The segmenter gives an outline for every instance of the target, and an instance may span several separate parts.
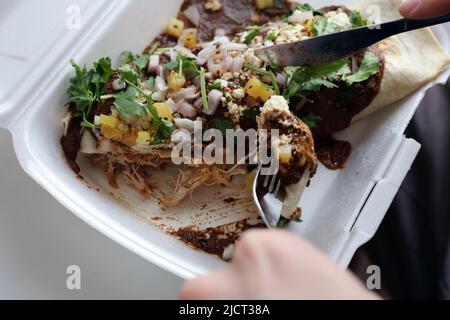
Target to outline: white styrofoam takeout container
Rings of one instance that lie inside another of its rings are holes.
[[[26,172],[61,203],[90,225],[124,246],[152,262],[182,277],[188,278],[222,267],[225,263],[216,257],[193,250],[149,224],[143,211],[157,210],[156,204],[135,197],[135,193],[124,193],[141,209],[140,214],[134,214],[131,209],[104,192],[89,189],[76,178],[63,159],[59,141],[62,132],[61,123],[67,98],[65,92],[73,72],[68,62],[72,58],[81,64],[88,63],[103,56],[117,57],[122,50],[140,52],[164,27],[169,19],[177,13],[181,0],[170,0],[163,2],[155,0],[95,0],[18,0],[4,3],[0,15],[0,103],[0,127],[8,129],[11,133],[18,159]],[[339,171],[327,171],[322,166],[303,199],[304,223],[291,227],[291,231],[299,234],[310,240],[332,258],[344,266],[348,264],[356,249],[370,239],[376,231],[420,148],[419,143],[404,137],[403,133],[430,84],[406,99],[354,124],[337,136],[352,142],[354,150],[346,169]],[[433,29],[446,50],[450,51],[450,26],[444,25]],[[81,10],[81,30],[72,30],[66,25],[74,11],[74,4]],[[85,176],[102,188],[107,188],[101,171],[86,169]],[[314,2],[316,7],[343,2],[323,0]],[[450,74],[448,69],[435,83],[444,83]]]

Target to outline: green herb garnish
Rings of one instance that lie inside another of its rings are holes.
[[[313,36],[319,36],[334,33],[338,31],[339,31],[339,26],[332,22],[329,22],[327,18],[323,16],[318,16],[317,15],[316,20],[312,26],[312,30]]]
[[[364,27],[368,25],[368,21],[362,18],[360,12],[356,11],[352,11],[349,17],[352,25],[352,28],[355,28]]]
[[[301,119],[308,127],[312,129],[317,127],[318,123],[318,122],[322,120],[321,118],[311,113],[305,117],[304,117]]]
[[[232,122],[228,120],[218,119],[214,119],[212,123],[214,127],[215,128],[222,132],[223,135],[226,136],[226,130],[233,129],[234,129],[233,123]]]
[[[346,83],[350,86],[355,83],[359,83],[365,81],[375,74],[379,72],[381,66],[380,59],[373,53],[368,51],[365,54],[360,67],[357,72],[349,76],[345,77]]]
[[[290,68],[287,70],[291,75],[290,79],[285,88],[283,96],[288,100],[294,97],[305,97],[312,93],[318,91],[321,87],[334,88],[338,86],[331,81],[337,80],[339,76],[341,76],[350,71],[347,59],[341,59],[330,63],[308,67]]]
[[[197,66],[195,63],[193,58],[186,57],[185,55],[181,54],[179,54],[175,62],[171,62],[165,65],[165,69],[170,71],[178,69],[178,73],[183,73],[187,81],[191,81],[192,80],[199,75],[199,71]]]
[[[203,67],[200,69],[199,76],[200,74],[201,92],[203,105],[204,109],[208,109],[208,100],[206,88],[206,81],[205,70]]]
[[[123,117],[129,119],[133,117],[138,117],[145,118],[147,115],[147,107],[140,104],[135,101],[136,99],[137,91],[134,87],[131,86],[124,92],[115,95],[114,105],[116,109],[121,115]]]
[[[216,90],[221,90],[222,88],[222,86],[220,82],[216,82],[212,84],[207,87],[208,90],[210,91],[215,89]]]
[[[250,119],[256,121],[257,117],[261,114],[261,110],[259,109],[245,109],[242,113],[245,117]]]
[[[250,45],[255,38],[260,34],[261,27],[252,27],[250,32],[249,32],[245,38],[243,43],[247,45]]]
[[[96,128],[94,124],[88,121],[93,105],[101,100],[101,95],[106,84],[114,72],[111,67],[111,60],[108,58],[102,58],[93,64],[93,69],[88,71],[85,66],[83,69],[72,60],[71,64],[75,70],[76,74],[70,81],[70,86],[67,91],[70,102],[75,105],[75,112],[74,116],[83,118],[82,119],[81,127]]]

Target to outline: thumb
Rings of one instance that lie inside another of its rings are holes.
[[[450,0],[407,0],[402,3],[399,10],[402,15],[407,18],[412,19],[422,19],[435,17],[444,15],[450,12]]]

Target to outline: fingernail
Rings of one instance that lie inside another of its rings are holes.
[[[419,6],[421,1],[419,0],[407,0],[407,1],[403,3],[400,7],[400,11],[403,15],[407,15],[413,13],[415,9]]]

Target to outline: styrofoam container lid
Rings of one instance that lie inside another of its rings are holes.
[[[0,68],[9,76],[0,78],[0,126],[11,130],[17,155],[24,170],[59,201],[89,224],[124,246],[164,268],[187,278],[222,267],[225,263],[216,257],[193,250],[148,223],[158,209],[156,204],[140,199],[135,192],[124,190],[123,195],[129,203],[127,207],[109,195],[114,191],[109,188],[101,172],[88,167],[83,172],[86,178],[101,188],[102,192],[88,188],[76,178],[63,159],[59,141],[62,131],[60,122],[64,115],[63,105],[67,102],[66,90],[73,71],[69,64],[71,58],[84,65],[103,56],[118,57],[122,50],[141,51],[159,33],[178,10],[181,0],[161,2],[157,0],[114,1],[62,0],[20,0],[4,4],[0,13]],[[304,223],[291,226],[291,231],[303,236],[344,266],[348,264],[356,249],[374,235],[420,148],[418,143],[402,136],[426,90],[433,84],[429,84],[408,98],[352,125],[337,136],[352,142],[354,150],[345,170],[330,171],[321,166],[317,175],[302,199]],[[446,50],[450,52],[450,26],[442,25],[433,29]],[[80,29],[68,28],[68,21],[76,8],[82,13]],[[323,0],[314,2],[316,7],[345,2]],[[443,83],[449,78],[449,69],[433,83]],[[211,191],[203,190],[203,196],[207,201]]]

